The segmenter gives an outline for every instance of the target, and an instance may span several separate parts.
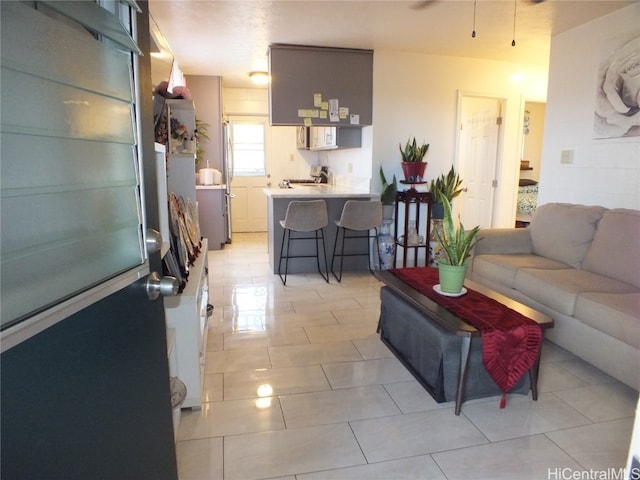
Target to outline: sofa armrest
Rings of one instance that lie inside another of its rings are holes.
[[[493,229],[481,229],[477,236],[478,241],[473,250],[473,255],[488,254],[532,254],[532,244],[530,234],[527,228],[495,228]]]

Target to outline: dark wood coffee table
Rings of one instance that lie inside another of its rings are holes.
[[[388,271],[376,271],[375,276],[393,292],[403,300],[423,314],[426,319],[439,325],[449,332],[461,337],[460,360],[460,366],[455,401],[455,414],[459,416],[462,403],[472,338],[481,337],[481,332],[477,329],[418,291]],[[546,315],[475,282],[466,280],[465,286],[499,302],[504,305],[537,322],[543,330],[553,327],[554,323],[553,319]],[[382,340],[425,388],[433,395],[424,381],[389,340],[384,339],[381,335]],[[541,349],[535,363],[529,371],[529,377],[533,401],[538,399],[537,385],[541,352]],[[380,332],[380,323],[377,330]]]

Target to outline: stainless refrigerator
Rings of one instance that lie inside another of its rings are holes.
[[[223,181],[225,186],[224,203],[224,215],[226,219],[225,226],[226,243],[231,243],[232,239],[232,234],[231,223],[232,219],[231,214],[231,203],[234,195],[231,191],[231,184],[233,177],[233,146],[231,136],[230,125],[228,120],[223,120]]]

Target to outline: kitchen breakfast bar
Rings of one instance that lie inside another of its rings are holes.
[[[325,184],[295,184],[288,188],[265,188],[264,192],[268,198],[268,244],[269,262],[273,272],[277,273],[284,230],[279,222],[284,219],[289,203],[294,200],[316,200],[321,199],[326,201],[329,222],[324,230],[327,260],[330,269],[337,228],[335,221],[339,219],[344,205],[348,200],[375,201],[380,199],[379,194],[355,189]],[[289,273],[317,273],[317,266],[315,258],[297,258],[289,260]],[[344,257],[344,271],[368,270],[367,256]],[[292,250],[296,255],[315,254],[314,240],[293,242]],[[360,253],[367,252],[366,239],[347,240],[345,244],[345,253]]]

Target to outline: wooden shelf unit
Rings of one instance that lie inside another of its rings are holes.
[[[398,250],[402,249],[402,267],[407,267],[408,252],[413,254],[413,267],[418,266],[420,254],[424,249],[424,266],[429,265],[429,241],[431,230],[431,221],[432,195],[428,192],[420,192],[412,188],[408,190],[397,192],[395,206],[394,234],[396,241],[396,247],[394,255],[393,265],[397,268],[398,254]],[[418,235],[423,235],[424,242],[417,245],[408,245],[408,227],[410,221],[415,221],[415,225]],[[402,242],[398,236],[399,214],[399,208],[400,204],[404,204],[402,224],[404,237]],[[426,206],[426,216],[424,224],[421,220],[421,207]]]

